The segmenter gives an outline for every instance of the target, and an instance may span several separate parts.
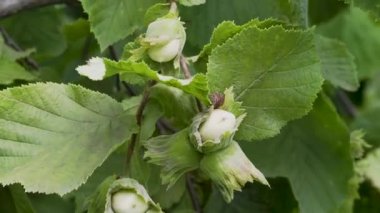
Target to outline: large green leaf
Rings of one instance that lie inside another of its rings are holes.
[[[322,66],[322,72],[325,79],[329,81],[335,86],[340,87],[346,90],[350,91],[354,91],[359,88],[359,83],[357,75],[356,66],[354,62],[354,58],[347,48],[345,44],[337,40],[331,39],[321,36],[319,36],[317,40],[317,49],[321,60]]]
[[[211,91],[223,92],[227,88],[233,86],[237,101],[242,101],[247,112],[247,116],[240,127],[236,137],[243,140],[262,139],[276,135],[288,121],[302,117],[310,111],[314,100],[321,87],[323,80],[321,76],[319,59],[314,44],[313,31],[286,30],[280,26],[275,26],[267,29],[261,29],[254,27],[246,29],[213,50],[209,58],[208,70],[207,74]]]
[[[79,86],[47,83],[45,84],[36,84],[8,89],[0,92],[0,183],[6,185],[14,183],[21,183],[28,192],[56,193],[62,195],[74,190],[84,183],[97,167],[102,164],[112,151],[123,143],[134,132],[135,126],[134,117],[123,112],[122,105],[105,95],[85,89]]]
[[[359,77],[361,79],[370,77],[379,70],[380,64],[380,60],[377,59],[380,54],[380,27],[364,12],[357,8],[351,8],[342,12],[328,22],[321,25],[316,30],[327,37],[338,39],[344,42],[347,46],[350,52],[354,55]]]
[[[272,139],[254,143],[242,142],[241,145],[254,164],[268,177],[285,177],[289,179],[294,194],[299,204],[301,212],[308,213],[325,213],[336,212],[352,202],[354,195],[352,188],[351,181],[354,176],[353,164],[351,156],[349,132],[347,128],[336,112],[331,103],[327,102],[326,98],[322,97],[317,100],[315,104],[314,109],[310,114],[302,119],[293,122],[283,129],[280,135]]]
[[[239,24],[244,23],[254,18],[258,18],[262,19],[269,18],[276,18],[294,24],[303,26],[307,26],[307,1],[305,0],[259,0],[241,0],[237,1],[225,0],[207,0],[205,4],[190,8],[184,8],[181,12],[182,20],[186,22],[188,41],[193,45],[200,48],[201,47],[208,42],[215,26],[221,22],[227,20],[232,20]]]
[[[84,10],[88,13],[92,31],[97,39],[102,51],[106,49],[110,45],[124,38],[142,26],[144,22],[144,15],[149,6],[162,1],[158,0],[85,0],[81,0]]]
[[[224,21],[217,25],[213,31],[212,36],[211,34],[210,42],[203,47],[196,60],[195,66],[198,72],[206,72],[207,68],[208,57],[213,49],[227,41],[227,40],[240,32],[246,28],[255,26],[259,28],[267,28],[271,26],[278,25],[282,25],[285,23],[272,19],[268,19],[261,21],[258,19],[254,19],[242,25],[238,25],[231,21]]]

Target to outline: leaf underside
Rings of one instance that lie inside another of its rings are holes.
[[[28,192],[56,193],[62,195],[75,189],[85,182],[97,167],[101,165],[111,152],[129,138],[134,129],[133,116],[123,113],[122,105],[105,95],[85,89],[79,86],[48,83],[39,83],[0,91],[0,183],[4,185],[15,183],[21,183]]]

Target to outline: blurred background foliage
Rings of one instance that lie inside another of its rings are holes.
[[[213,29],[223,20],[234,20],[238,25],[255,18],[263,19],[274,18],[303,28],[314,27],[316,34],[341,41],[353,56],[360,85],[357,90],[348,92],[325,83],[324,89],[326,96],[322,95],[315,104],[319,106],[306,117],[290,123],[284,131],[288,133],[268,140],[243,147],[255,164],[270,176],[271,189],[255,184],[248,184],[235,198],[230,205],[225,204],[218,192],[201,192],[206,212],[244,213],[253,212],[345,212],[371,213],[380,212],[380,155],[378,151],[380,143],[380,42],[379,1],[373,0],[352,1],[326,0],[207,0],[206,4],[189,8],[180,7],[181,18],[185,23],[188,38],[185,49],[185,55],[189,56],[196,55],[209,40]],[[144,30],[144,25],[138,25],[135,30],[129,30],[122,39],[102,51],[93,33],[87,16],[79,2],[71,1],[67,4],[57,4],[20,11],[16,13],[4,16],[0,20],[0,83],[2,88],[25,84],[31,81],[48,81],[77,84],[108,94],[120,100],[125,96],[126,91],[112,79],[96,82],[80,77],[74,68],[83,63],[92,56],[101,55],[111,58],[118,58],[126,42],[131,41]],[[88,182],[77,190],[63,197],[33,193],[25,193],[20,185],[0,186],[0,212],[9,213],[21,213],[34,212],[49,213],[82,212],[83,205],[99,183],[110,173],[122,174],[121,157],[116,152],[104,165],[97,169]],[[370,147],[352,137],[350,142],[358,144],[352,154],[367,147],[359,157],[350,156],[340,150],[340,140],[349,140],[346,132],[361,129]],[[342,176],[351,176],[349,165],[351,158],[355,158],[354,169],[358,174],[353,180],[351,191],[339,185],[329,186],[329,181],[333,179],[338,182]],[[168,200],[169,212],[190,212],[191,206],[188,198],[185,194],[178,200],[172,203]],[[136,14],[132,19],[143,20],[143,14]],[[335,107],[345,122],[344,124],[335,112]],[[281,156],[272,150],[285,150]],[[288,162],[287,167],[281,167],[280,162]],[[334,106],[327,100],[328,95],[333,100]],[[311,190],[318,196],[309,196]],[[323,156],[316,160],[313,155]],[[158,185],[159,179],[152,181]],[[324,157],[327,149],[330,154]],[[332,190],[331,195],[325,190]]]

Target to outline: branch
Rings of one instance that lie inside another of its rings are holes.
[[[188,79],[191,78],[191,73],[189,69],[187,60],[186,59],[182,54],[180,57],[180,65],[182,70],[185,77],[186,78]]]
[[[149,82],[145,89],[143,93],[143,96],[136,113],[136,118],[137,124],[140,128],[141,126],[143,117],[143,113],[147,104],[149,100],[150,92],[150,88],[157,82]],[[131,142],[128,147],[126,159],[126,166],[128,172],[129,165],[134,151],[134,149],[139,138],[138,139],[139,135],[138,133],[134,133],[131,138]]]
[[[188,62],[185,57],[181,54],[180,57],[180,64],[182,72],[186,79],[188,79],[192,77],[188,64]],[[198,110],[201,112],[203,111],[203,107],[199,100],[197,99],[196,98],[196,102]]]
[[[1,0],[0,3],[0,18],[7,17],[16,13],[23,10],[46,6],[55,4],[72,3],[76,2],[78,0]]]

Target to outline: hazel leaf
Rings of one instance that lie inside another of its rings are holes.
[[[63,195],[77,188],[87,180],[97,167],[101,165],[112,152],[126,141],[136,130],[136,125],[133,116],[124,111],[121,104],[106,95],[86,89],[80,86],[49,83],[40,83],[19,87],[11,88],[0,92],[0,184],[7,185],[20,182],[27,192],[54,193]]]
[[[118,62],[112,61],[113,60],[103,59],[106,67],[106,71],[105,78],[116,74],[120,74],[122,79],[128,80],[131,74],[139,76],[144,79],[149,80],[153,80],[165,84],[165,85],[174,87],[194,96],[204,103],[209,105],[210,101],[208,95],[209,94],[207,77],[203,74],[198,74],[194,75],[191,79],[181,79],[175,78],[171,76],[162,75],[155,71],[151,69],[148,65],[143,62],[139,62],[127,61],[122,60]]]
[[[237,139],[252,140],[258,140],[274,136],[279,133],[281,128],[289,121],[302,117],[310,111],[319,91],[323,81],[320,71],[321,67],[315,46],[313,30],[288,30],[281,26],[273,26],[265,29],[261,29],[257,27],[251,27],[244,30],[213,50],[209,58],[207,77],[208,77],[211,92],[222,92],[227,88],[233,86],[236,101],[242,102],[242,108],[246,110],[247,116],[240,127],[237,135]]]

